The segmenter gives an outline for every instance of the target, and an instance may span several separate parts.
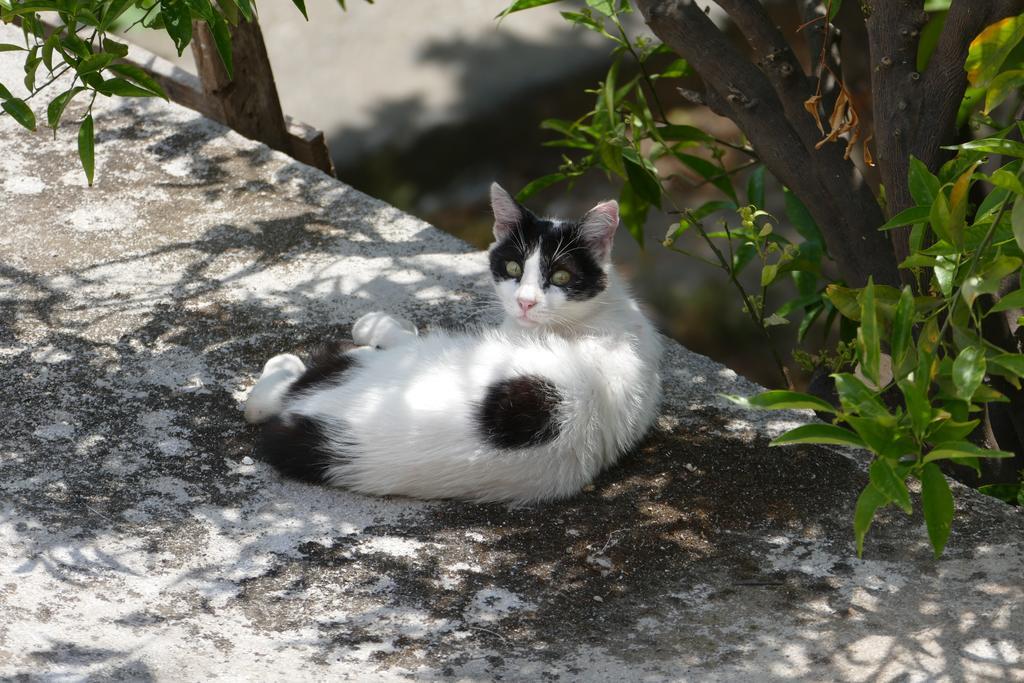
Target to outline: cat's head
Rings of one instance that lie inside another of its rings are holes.
[[[614,201],[601,202],[577,221],[539,218],[517,202],[495,182],[491,187],[491,202],[495,221],[493,230],[495,241],[488,254],[498,296],[507,316],[526,328],[579,323],[592,316],[607,285],[613,236],[619,223],[618,204]]]

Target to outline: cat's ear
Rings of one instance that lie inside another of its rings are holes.
[[[580,231],[584,241],[600,261],[604,262],[610,259],[611,252],[614,235],[619,223],[619,206],[615,200],[609,200],[598,204],[585,215],[580,224]]]
[[[493,231],[496,240],[500,242],[517,226],[521,223],[525,215],[525,209],[517,203],[513,197],[495,181],[490,188],[491,205],[495,220]]]

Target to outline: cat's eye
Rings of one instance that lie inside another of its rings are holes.
[[[512,261],[508,261],[505,265],[506,271],[509,276],[516,278],[520,277],[522,274],[522,266],[518,262]]]
[[[550,278],[551,283],[557,286],[563,286],[569,283],[571,279],[571,274],[565,270],[558,270],[553,273]]]

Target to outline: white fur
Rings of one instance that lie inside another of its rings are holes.
[[[417,338],[413,325],[378,312],[365,315],[354,325],[354,340],[370,348],[356,350],[359,360],[337,384],[317,386],[290,401],[281,414],[312,416],[323,424],[337,461],[327,471],[331,483],[365,493],[523,503],[562,498],[576,493],[639,441],[655,418],[660,396],[661,339],[606,261],[608,287],[597,296],[584,302],[569,301],[557,287],[541,288],[538,265],[527,258],[520,283],[507,279],[496,286],[507,317],[501,328],[463,333],[437,331]],[[559,428],[557,437],[542,445],[513,449],[497,449],[484,439],[477,422],[481,402],[493,382],[525,374],[538,375],[555,386],[561,399],[554,416]],[[246,405],[246,416],[264,419],[274,413],[290,380],[265,372]],[[518,300],[526,296],[535,302],[526,319],[519,316]],[[295,370],[290,360],[274,364],[274,372]]]
[[[306,370],[301,360],[293,354],[280,354],[267,361],[259,379],[247,398],[244,411],[244,418],[251,423],[257,423],[265,421],[281,412],[283,395],[291,384]]]

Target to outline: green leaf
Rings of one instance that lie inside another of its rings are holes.
[[[994,497],[1011,504],[1017,503],[1022,487],[1020,484],[992,484],[978,487],[978,491],[986,495]]]
[[[916,71],[924,73],[940,37],[946,16],[945,12],[936,12],[928,9],[928,5],[935,4],[935,0],[929,0],[925,5],[925,10],[934,12],[923,26],[919,29],[920,33],[917,48]],[[950,0],[939,0],[940,4],[944,3],[947,10],[948,10]]]
[[[773,446],[807,443],[851,446],[861,448],[868,448],[862,439],[856,434],[848,430],[835,425],[827,424],[808,424],[793,429],[779,436],[769,444]]]
[[[928,463],[944,459],[970,458],[971,457],[1000,459],[1005,458],[1012,458],[1015,454],[1011,452],[983,448],[966,441],[951,441],[936,445],[930,452],[925,455],[923,462]]]
[[[568,178],[565,174],[559,173],[554,173],[535,179],[526,185],[516,196],[516,200],[521,202],[525,201],[530,197],[540,191],[559,182],[563,181]]]
[[[143,69],[135,65],[118,63],[109,65],[108,70],[136,82],[143,88],[164,99],[169,100],[168,96],[160,84],[154,79]]]
[[[588,29],[602,34],[603,35],[608,35],[603,25],[603,23],[586,14],[576,12],[562,11],[560,13],[563,18],[576,25],[581,25]]]
[[[999,302],[992,307],[991,312],[999,312],[1021,308],[1024,308],[1024,289],[1018,289],[1000,298]]]
[[[990,138],[985,138],[978,140],[970,141],[959,145],[950,147],[950,149],[958,149],[984,152],[991,154],[996,154],[1024,158],[1024,144],[1013,140]]]
[[[614,7],[613,0],[586,0],[586,4],[598,12],[608,17],[616,16],[616,12]]]
[[[832,375],[842,406],[846,412],[872,417],[888,417],[889,413],[873,391],[852,373],[837,373]]]
[[[23,46],[11,44],[0,43],[0,52],[17,51],[27,51],[27,48]]]
[[[191,12],[187,4],[181,0],[161,0],[160,7],[160,14],[166,31],[174,43],[180,57],[185,49],[192,40],[192,31]],[[295,0],[298,5],[302,0]]]
[[[117,57],[126,57],[129,51],[128,45],[112,40],[108,38],[104,38],[102,42],[103,50],[104,52],[109,53]]]
[[[922,504],[928,532],[935,554],[936,559],[940,556],[949,538],[954,510],[953,498],[947,482],[941,470],[933,463],[926,463],[923,468],[921,477],[922,485]]]
[[[929,217],[930,224],[933,230],[939,238],[944,240],[950,244],[958,247],[962,247],[962,238],[958,241],[954,233],[954,220],[950,209],[949,202],[944,193],[940,191],[931,206]]]
[[[632,150],[628,150],[623,155],[627,177],[637,195],[649,204],[660,208],[662,187],[660,183],[651,172],[639,159]]]
[[[630,233],[642,248],[644,240],[644,228],[648,211],[650,205],[638,197],[634,191],[631,183],[624,183],[620,192],[619,202],[620,206],[620,219]]]
[[[969,83],[973,86],[983,86],[988,84],[999,72],[1008,55],[1024,37],[1024,14],[1005,18],[986,27],[970,44],[965,66]]]
[[[85,87],[77,86],[58,95],[49,103],[47,110],[47,124],[50,128],[57,129],[60,120],[69,102],[79,93],[85,90]]]
[[[36,130],[36,121],[34,113],[22,99],[13,97],[2,101],[2,108],[24,127],[32,131]]]
[[[78,148],[80,160],[88,182],[89,187],[93,185],[94,175],[94,135],[93,118],[90,113],[82,122],[79,129],[78,140]]]
[[[870,483],[862,491],[857,500],[854,517],[854,527],[858,558],[862,556],[864,539],[870,527],[877,510],[888,504],[888,499]]]
[[[818,226],[802,201],[788,188],[784,188],[784,201],[786,214],[799,234],[806,240],[821,245],[824,251],[824,240]]]
[[[92,55],[80,61],[76,68],[76,71],[80,77],[86,74],[100,71],[108,65],[113,60],[114,55],[103,52],[92,54]]]
[[[52,73],[53,71],[53,54],[55,47],[59,44],[60,36],[59,32],[55,32],[44,42],[41,53],[43,63],[47,70]]]
[[[715,138],[697,127],[686,125],[668,125],[655,128],[656,132],[662,139],[677,142],[713,142]]]
[[[292,0],[293,4],[297,7],[302,14],[304,18],[308,21],[308,16],[304,0]]]
[[[495,18],[499,20],[512,13],[517,12],[535,7],[554,3],[560,0],[517,0],[508,7],[498,14]]]
[[[1002,354],[989,358],[987,362],[1015,376],[1024,378],[1024,354],[1009,353]]]
[[[934,176],[920,160],[911,156],[909,162],[909,188],[917,206],[931,206],[939,192],[941,184],[938,178]]]
[[[901,294],[894,317],[890,342],[891,354],[894,366],[899,366],[903,361],[910,346],[915,309],[914,298],[909,286],[905,286]]]
[[[1009,190],[1018,195],[1024,195],[1024,186],[1015,173],[1003,168],[995,171],[988,179],[991,183],[997,187]],[[980,217],[984,213],[979,207],[978,216]]]
[[[963,400],[970,400],[983,381],[985,375],[986,365],[984,353],[980,348],[972,346],[964,349],[959,353],[953,364],[952,371],[952,377],[957,397]]]
[[[157,93],[145,88],[136,85],[122,78],[105,79],[97,88],[98,91],[108,96],[116,95],[127,97],[154,97],[159,96]]]
[[[851,289],[840,285],[831,284],[826,287],[825,294],[826,298],[836,307],[843,316],[851,320],[860,321],[860,305],[858,301],[858,290]]]
[[[974,393],[971,398],[972,402],[977,404],[995,402],[1009,402],[1009,398],[998,391],[982,383]]]
[[[998,106],[1010,95],[1019,91],[1024,84],[1024,70],[1011,70],[1000,74],[994,78],[986,93],[984,106],[982,112],[987,115]]]
[[[127,10],[129,6],[133,4],[133,0],[112,0],[108,5],[102,16],[102,19],[98,28],[102,32],[107,31],[120,16]]]
[[[758,165],[751,173],[748,180],[747,197],[749,204],[759,208],[763,208],[765,204],[765,177],[766,167],[763,165]]]
[[[807,409],[824,412],[835,413],[837,409],[822,399],[805,393],[781,390],[770,390],[751,397],[725,396],[730,400],[744,407],[764,409]]]
[[[242,15],[246,21],[250,21],[253,19],[254,11],[250,0],[234,0],[235,5],[238,7]],[[339,0],[339,3],[342,9],[345,10],[344,0]]]
[[[616,60],[612,64],[607,73],[602,89],[602,95],[605,112],[608,118],[609,128],[614,129],[618,121],[617,117],[616,94],[616,84],[620,61]]]
[[[957,264],[954,258],[943,256],[938,256],[933,271],[936,280],[943,295],[947,297],[952,293],[953,280]]]
[[[901,212],[892,218],[879,228],[879,230],[887,230],[907,225],[928,222],[930,215],[930,208],[926,206],[916,206],[907,209]]]
[[[925,388],[917,382],[902,380],[897,383],[905,401],[907,413],[911,419],[913,433],[918,439],[922,438],[933,417],[933,409],[928,400]]]
[[[931,427],[932,431],[927,434],[927,441],[934,443],[943,443],[953,441],[961,441],[971,434],[977,427],[981,421],[976,419],[965,422],[959,422],[952,420],[946,420]]]
[[[725,194],[734,202],[738,203],[738,198],[729,178],[720,167],[702,158],[677,152],[673,155],[708,182],[713,185]]]
[[[1011,214],[1011,222],[1014,239],[1019,247],[1024,251],[1024,196],[1016,198]]]
[[[681,58],[675,60],[659,72],[651,75],[651,79],[674,78],[679,78],[690,74],[691,70],[687,61]]]
[[[903,478],[894,471],[893,466],[887,459],[880,458],[874,460],[869,469],[871,483],[887,500],[895,503],[908,515],[912,513],[912,506],[908,490]]]
[[[864,290],[861,305],[861,324],[857,335],[859,352],[861,364],[861,372],[878,387],[880,380],[880,336],[876,311],[874,286],[871,276]]]
[[[233,60],[232,55],[231,32],[227,23],[219,13],[213,13],[214,21],[209,26],[219,55],[224,66],[229,79],[233,79]]]
[[[896,420],[892,417],[863,417],[845,416],[845,420],[857,433],[865,443],[869,449],[880,455],[890,458],[900,457],[916,451],[915,444],[900,433]]]

